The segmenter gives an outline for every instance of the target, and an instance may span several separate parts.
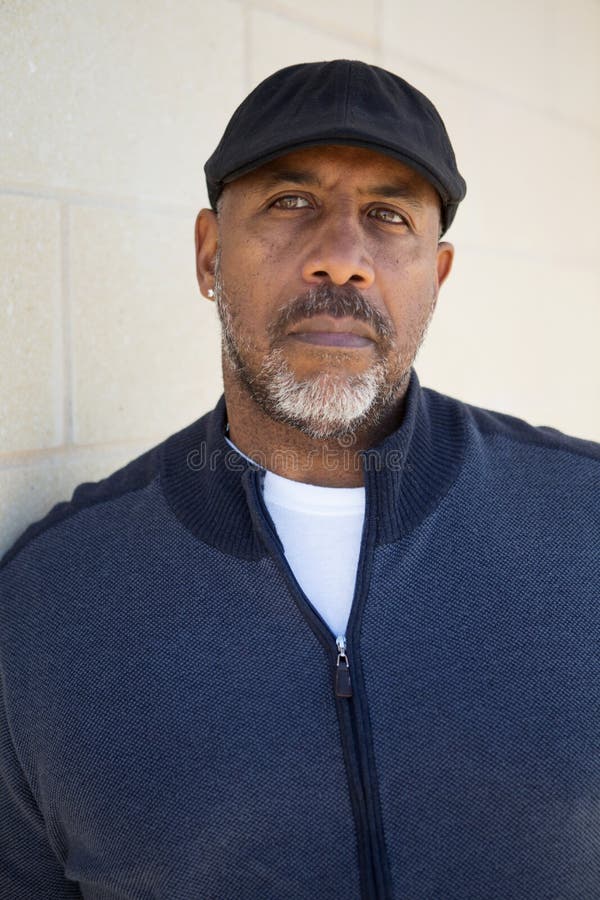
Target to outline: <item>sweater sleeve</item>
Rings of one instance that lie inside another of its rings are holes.
[[[36,803],[15,752],[6,715],[3,691],[0,698],[0,897],[12,900],[66,900],[83,897],[76,884],[66,878],[62,867],[49,842],[44,820]]]

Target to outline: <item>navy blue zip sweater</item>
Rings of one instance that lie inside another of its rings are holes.
[[[366,515],[356,591],[347,633],[350,686],[343,659],[336,686],[337,653],[333,636],[305,598],[289,570],[262,499],[261,472],[231,451],[224,439],[225,403],[101,482],[79,485],[72,498],[29,527],[5,557],[0,574],[2,686],[0,837],[0,896],[5,900],[50,900],[81,896],[95,900],[312,900],[316,897],[371,900],[589,900],[600,897],[600,447],[424,390],[413,373],[402,424],[383,444],[365,453]]]

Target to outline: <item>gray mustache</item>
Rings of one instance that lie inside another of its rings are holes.
[[[388,341],[394,336],[394,330],[390,321],[378,310],[373,307],[358,290],[349,287],[335,288],[329,285],[319,285],[296,297],[282,309],[272,328],[272,337],[283,335],[291,326],[304,319],[317,315],[327,315],[333,318],[351,317],[367,323],[382,340]]]

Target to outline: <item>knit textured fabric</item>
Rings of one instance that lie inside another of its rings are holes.
[[[29,527],[5,556],[0,571],[0,653],[3,694],[0,729],[0,897],[10,900],[159,900],[312,900],[316,897],[384,900],[577,900],[600,897],[600,446],[465,404],[421,387],[413,372],[402,422],[395,433],[364,455],[366,497],[365,530],[347,638],[353,697],[335,697],[336,650],[333,637],[298,589],[261,497],[262,472],[231,451],[224,438],[225,403],[104,480],[78,486],[72,498]]]

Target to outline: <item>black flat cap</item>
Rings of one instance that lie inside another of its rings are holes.
[[[219,144],[204,166],[210,203],[215,208],[224,185],[274,159],[294,150],[320,145],[339,144],[368,148],[395,158],[415,170],[434,186],[442,199],[442,226],[444,232],[450,226],[459,203],[466,195],[466,183],[458,171],[452,146],[442,119],[429,99],[402,78],[384,69],[360,61],[334,60],[325,62],[298,64],[279,70],[260,83],[243,101],[233,114]]]

